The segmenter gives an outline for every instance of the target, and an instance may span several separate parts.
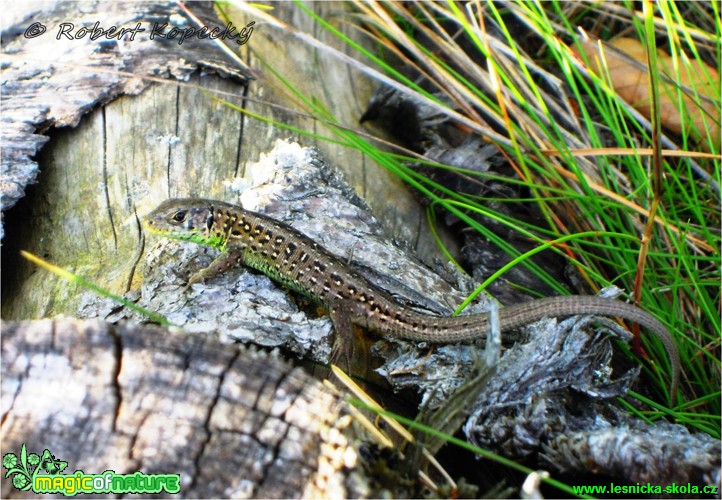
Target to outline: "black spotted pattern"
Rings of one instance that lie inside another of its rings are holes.
[[[218,209],[214,211],[212,233],[218,235],[228,235],[228,251],[240,250],[239,262],[269,273],[278,280],[328,306],[341,300],[344,304],[336,309],[350,315],[353,321],[360,321],[372,329],[408,338],[427,339],[423,337],[434,332],[449,331],[460,326],[468,327],[467,322],[460,323],[461,318],[447,318],[421,315],[402,308],[384,292],[373,285],[357,273],[347,268],[344,262],[307,237],[288,226],[266,218],[258,214],[234,207],[234,209]]]

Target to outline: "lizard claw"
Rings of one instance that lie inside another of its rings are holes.
[[[182,294],[186,294],[192,290],[192,285],[199,283],[203,283],[205,280],[205,275],[204,273],[205,269],[202,269],[191,276],[187,284],[183,288],[181,292]]]

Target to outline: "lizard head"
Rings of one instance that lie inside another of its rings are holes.
[[[144,226],[151,232],[164,237],[189,241],[221,248],[225,242],[225,234],[214,232],[214,207],[227,204],[211,200],[199,199],[171,199],[164,202],[145,217]]]

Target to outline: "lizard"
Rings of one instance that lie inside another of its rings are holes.
[[[489,313],[449,317],[425,314],[403,307],[388,294],[352,269],[341,259],[310,238],[284,223],[226,202],[197,198],[168,199],[145,217],[144,226],[152,233],[168,238],[189,241],[217,248],[222,252],[209,266],[193,275],[186,287],[212,277],[239,263],[266,274],[270,278],[324,306],[328,310],[337,335],[333,353],[344,352],[347,356],[353,348],[352,324],[389,336],[414,341],[446,344],[484,338],[491,327]],[[571,295],[544,298],[500,308],[498,318],[501,332],[512,330],[545,318],[589,314],[618,317],[640,324],[650,330],[663,344],[671,365],[670,398],[674,400],[680,376],[681,364],[678,349],[670,332],[659,320],[637,306],[613,299],[595,296]]]

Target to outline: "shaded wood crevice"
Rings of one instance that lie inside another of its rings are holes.
[[[116,225],[113,217],[113,213],[111,205],[111,198],[108,185],[108,171],[107,156],[105,153],[107,150],[107,122],[105,108],[102,108],[100,114],[102,121],[102,147],[103,155],[101,156],[102,168],[103,191],[105,199],[105,209],[108,219],[108,223],[111,230],[114,244],[114,249],[117,250],[118,244],[118,235],[116,229]]]
[[[200,445],[195,455],[191,457],[195,470],[202,470],[202,458],[206,455],[206,451],[211,440],[213,433],[211,422],[213,413],[218,405],[226,375],[237,361],[241,351],[236,350],[232,356],[228,358],[228,362],[225,368],[219,372],[219,380],[213,397],[208,406],[207,413],[200,430],[206,434],[206,439],[201,441]],[[190,364],[189,356],[185,356],[185,365],[182,369],[184,371],[188,369]],[[194,476],[191,483],[190,488],[194,490],[197,486],[197,476]]]
[[[117,432],[117,424],[123,400],[122,385],[120,381],[120,377],[123,361],[123,347],[122,336],[118,335],[114,326],[108,326],[108,332],[113,341],[114,361],[111,389],[116,402],[115,408],[113,413],[114,417],[112,423],[112,432]]]

